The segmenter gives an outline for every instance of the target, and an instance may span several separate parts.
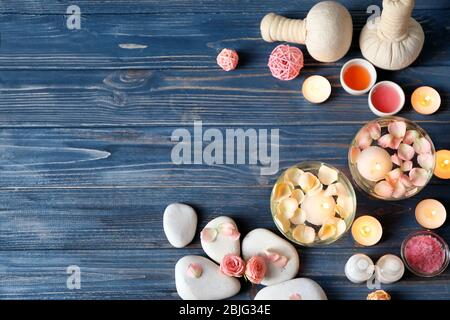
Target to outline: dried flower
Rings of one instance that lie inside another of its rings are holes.
[[[391,300],[391,296],[386,292],[383,290],[378,290],[376,291],[371,293],[367,296],[367,300]]]

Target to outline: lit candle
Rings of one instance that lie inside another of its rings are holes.
[[[443,204],[437,200],[431,199],[427,199],[422,201],[416,206],[415,213],[415,217],[419,224],[425,228],[430,229],[434,229],[438,228],[443,225],[446,219],[446,210]]]
[[[362,177],[370,181],[376,182],[381,180],[385,178],[386,174],[392,170],[393,165],[389,153],[385,150],[377,146],[371,146],[371,147],[364,149],[358,156],[356,160],[358,170]]]
[[[450,150],[439,150],[436,154],[436,164],[434,173],[438,178],[445,179],[450,179]]]
[[[411,103],[413,107],[418,113],[426,115],[432,114],[438,110],[441,104],[441,98],[439,94],[436,90],[432,88],[427,86],[423,86],[416,89],[413,93],[411,97]]]
[[[323,225],[327,220],[335,216],[335,212],[336,202],[332,196],[325,196],[323,190],[314,195],[306,196],[302,203],[301,207],[306,213],[306,220],[310,223],[317,226]]]
[[[326,78],[322,76],[315,75],[307,78],[303,83],[302,88],[302,92],[305,99],[312,103],[321,103],[327,100],[331,93],[331,87],[330,83]]]
[[[379,242],[382,236],[382,227],[379,221],[375,218],[371,216],[362,216],[356,219],[353,224],[352,229],[352,235],[355,241],[360,244],[364,246],[371,246]]]

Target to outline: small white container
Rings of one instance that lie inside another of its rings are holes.
[[[362,283],[372,278],[373,274],[374,274],[375,268],[373,261],[366,255],[362,254],[355,254],[349,258],[345,266],[345,275],[351,282],[356,283]]]
[[[405,269],[403,262],[400,258],[394,255],[390,254],[386,254],[379,259],[376,264],[375,271],[375,276],[377,280],[381,283],[386,284],[390,284],[399,281],[402,277],[404,273]]]
[[[377,83],[371,88],[371,89],[368,96],[368,103],[371,111],[376,115],[380,117],[392,116],[396,114],[401,111],[404,105],[405,101],[405,95],[403,89],[397,84],[391,81],[382,81]],[[396,109],[391,112],[386,113],[379,110],[373,105],[372,100],[372,96],[374,92],[378,87],[384,85],[390,86],[395,89],[398,93],[400,97],[400,102]]]
[[[368,61],[364,59],[359,58],[353,59],[345,63],[341,69],[340,76],[340,82],[342,86],[346,92],[352,95],[362,95],[366,93],[373,87],[376,82],[377,78],[377,73],[375,67]],[[362,90],[355,90],[351,88],[345,83],[344,78],[344,73],[349,67],[355,65],[359,65],[363,67],[368,71],[371,78],[370,83],[368,87]]]

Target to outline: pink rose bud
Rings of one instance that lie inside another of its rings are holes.
[[[248,280],[253,283],[258,284],[264,279],[266,273],[267,267],[264,258],[259,256],[254,256],[248,260],[247,263],[246,267],[245,274]]]
[[[245,264],[244,260],[240,257],[234,254],[229,254],[224,256],[220,265],[220,271],[223,273],[228,276],[235,277],[242,277],[245,272]]]

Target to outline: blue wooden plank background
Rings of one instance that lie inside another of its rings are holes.
[[[367,96],[350,96],[339,86],[339,69],[347,59],[360,56],[357,38],[367,18],[366,9],[369,4],[382,4],[379,0],[342,1],[351,11],[355,28],[353,45],[348,55],[336,63],[321,64],[311,59],[305,50],[305,66],[300,77],[290,82],[282,82],[271,77],[266,65],[268,55],[275,45],[263,42],[259,33],[259,22],[266,12],[273,11],[293,17],[303,17],[316,0],[191,1],[124,0],[110,1],[2,1],[0,5],[0,298],[63,299],[175,299],[174,264],[185,254],[202,254],[198,236],[186,249],[173,249],[168,243],[162,231],[162,214],[166,205],[175,201],[191,204],[199,213],[199,230],[212,218],[224,214],[235,218],[243,234],[258,226],[275,230],[269,211],[269,194],[277,175],[261,176],[258,167],[253,165],[177,166],[171,163],[171,134],[177,127],[191,128],[195,120],[201,120],[206,128],[280,128],[280,171],[302,160],[322,160],[339,167],[348,175],[346,159],[348,145],[359,128],[374,116],[367,107]],[[352,253],[363,252],[375,259],[386,253],[399,254],[400,244],[407,234],[420,228],[414,218],[414,207],[421,199],[431,197],[442,201],[450,211],[449,182],[434,178],[425,190],[409,200],[388,203],[372,199],[358,192],[358,215],[371,214],[379,218],[384,227],[384,237],[377,246],[365,249],[355,245],[350,235],[325,248],[298,248],[301,264],[299,275],[313,278],[321,284],[331,299],[364,299],[369,291],[365,285],[351,284],[343,275],[344,262]],[[443,101],[440,111],[434,116],[422,116],[412,111],[409,102],[400,115],[416,121],[428,131],[438,149],[450,149],[450,115],[449,102],[450,82],[450,3],[445,0],[418,0],[413,15],[422,25],[426,35],[425,47],[419,59],[407,69],[395,72],[379,71],[379,79],[389,79],[401,84],[408,97],[418,85],[431,85],[440,91]],[[450,269],[440,276],[430,279],[419,278],[409,273],[399,283],[383,286],[396,299],[450,299]],[[309,105],[300,94],[301,81],[310,74],[322,74],[332,82],[333,92],[329,101],[321,105]],[[222,47],[236,48],[240,53],[241,63],[236,71],[225,73],[215,66],[215,57]],[[73,3],[81,8],[81,30],[67,30],[66,9]],[[66,268],[70,265],[79,265],[82,273],[80,290],[68,290]],[[251,299],[250,285],[244,284],[238,299]],[[449,222],[436,231],[450,242]],[[126,49],[127,44],[139,44],[140,49]]]

